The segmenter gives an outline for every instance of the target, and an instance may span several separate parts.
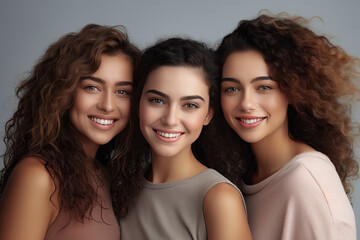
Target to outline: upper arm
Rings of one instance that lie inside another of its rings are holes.
[[[55,189],[54,183],[49,173],[39,158],[28,157],[19,162],[12,172],[7,182],[0,201],[0,239],[15,239],[22,240],[43,239],[50,221],[56,210],[54,203],[50,199]]]
[[[212,187],[206,194],[203,201],[203,208],[206,226],[207,234],[209,240],[215,240],[219,239],[224,240],[251,239],[251,235],[248,223],[244,204],[241,196],[237,189],[227,183],[219,183]]]

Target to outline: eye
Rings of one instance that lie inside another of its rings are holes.
[[[265,91],[273,89],[272,88],[272,87],[264,85],[257,88],[257,90],[261,91]]]
[[[229,88],[225,88],[224,91],[225,92],[230,92],[228,93],[233,92],[239,91],[239,89],[235,87],[227,87]]]
[[[86,86],[85,89],[91,91],[99,91],[101,90],[97,87],[92,85],[88,86]]]
[[[188,103],[183,106],[185,108],[191,109],[195,109],[199,108],[199,105],[195,103]]]
[[[150,101],[150,102],[158,104],[165,104],[164,101],[158,98],[153,98],[148,100]]]
[[[116,91],[116,94],[125,95],[130,95],[131,93],[127,91],[123,90],[120,90]]]

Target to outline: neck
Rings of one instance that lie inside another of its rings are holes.
[[[205,170],[207,168],[199,162],[192,153],[191,148],[190,148],[185,151],[183,151],[175,156],[167,157],[161,156],[152,151],[152,168],[148,176],[148,180],[154,183],[161,183],[177,181],[191,177]]]
[[[256,158],[257,168],[255,172],[251,178],[251,183],[257,183],[265,179],[273,174],[283,167],[287,163],[296,155],[298,154],[298,143],[293,140],[289,137],[287,127],[284,127],[261,141],[250,145]]]

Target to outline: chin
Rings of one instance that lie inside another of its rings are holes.
[[[164,149],[160,149],[160,150],[153,149],[153,151],[157,156],[162,157],[170,158],[175,156],[175,155],[179,153],[174,151],[169,150],[167,151],[165,150],[164,152]]]

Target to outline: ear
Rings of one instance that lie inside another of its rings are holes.
[[[214,112],[215,112],[213,108],[209,107],[209,108],[208,112],[204,121],[204,126],[208,125],[213,117],[214,116]]]

